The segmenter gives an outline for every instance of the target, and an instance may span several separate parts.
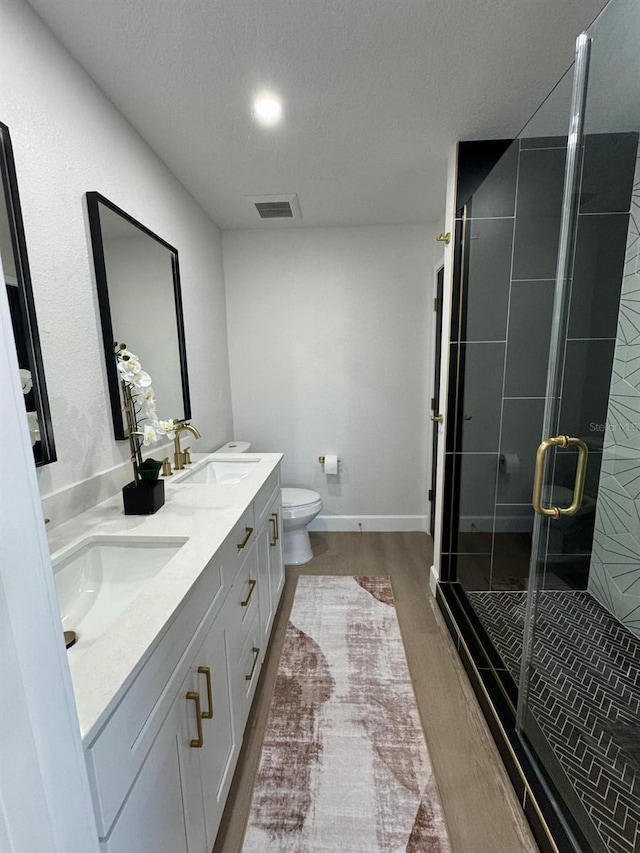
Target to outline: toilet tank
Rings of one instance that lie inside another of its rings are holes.
[[[251,446],[251,443],[246,441],[240,441],[232,440],[215,451],[215,453],[221,454],[242,453],[248,452]]]

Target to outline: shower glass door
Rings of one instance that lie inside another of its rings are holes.
[[[613,0],[577,44],[572,93],[542,439],[535,458],[533,491],[534,523],[527,594],[521,613],[524,625],[516,724],[524,745],[541,765],[541,781],[550,780],[570,811],[565,829],[595,852],[635,853],[640,847],[640,454],[640,170],[638,152],[640,122],[640,8],[635,0]],[[586,543],[586,584],[572,585],[567,568],[583,550]]]

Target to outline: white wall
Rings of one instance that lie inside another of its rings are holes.
[[[244,230],[223,232],[235,437],[253,441],[253,450],[284,451],[283,482],[316,489],[325,501],[322,516],[356,517],[317,525],[350,530],[362,519],[364,529],[426,529],[430,429],[431,341],[435,228],[420,226],[366,227]],[[318,455],[336,453],[343,460],[339,478],[327,478],[318,462]]]
[[[231,414],[220,232],[147,145],[125,121],[75,61],[64,50],[25,3],[15,0],[2,3],[3,36],[0,63],[0,120],[9,126],[13,145],[58,461],[38,471],[40,490],[45,495],[120,465],[128,456],[127,443],[114,441],[89,246],[84,193],[96,189],[179,250],[193,419],[203,436],[196,450],[211,449],[231,437]],[[107,495],[85,487],[82,500],[89,503]],[[117,477],[129,477],[125,467]]]

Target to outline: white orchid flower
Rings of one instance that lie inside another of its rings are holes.
[[[33,447],[36,442],[40,441],[41,439],[37,413],[35,410],[27,412],[28,423],[32,445]]]
[[[134,382],[132,384],[139,388],[145,388],[150,386],[152,382],[151,376],[141,369],[135,376]]]
[[[151,385],[152,380],[149,374],[141,369],[139,363],[137,363],[137,370],[129,369],[128,363],[119,362],[118,367],[122,377],[125,381],[137,388],[145,388]]]
[[[143,445],[148,446],[154,443],[158,440],[158,435],[155,424],[152,423],[144,425],[143,430]]]
[[[117,368],[120,374],[125,381],[132,382],[133,378],[141,371],[141,366],[138,360],[133,360],[123,361],[119,360],[117,364]]]
[[[22,368],[19,370],[22,388],[22,391],[24,395],[28,394],[31,390],[33,386],[32,373],[27,369]]]
[[[157,422],[164,435],[171,439],[175,437],[174,431],[175,427],[173,420],[161,420]]]

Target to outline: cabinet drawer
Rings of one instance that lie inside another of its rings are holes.
[[[234,719],[234,723],[240,742],[244,733],[244,728],[259,677],[261,667],[265,651],[262,647],[259,612],[256,611],[253,619],[245,632],[243,644],[230,650],[233,656],[229,664],[229,671]]]
[[[231,643],[238,642],[238,637],[243,637],[258,608],[259,593],[258,586],[258,568],[256,543],[254,539],[239,571],[236,576],[225,604],[225,621],[229,628],[229,634]]]
[[[275,470],[269,477],[258,493],[254,501],[255,525],[258,531],[269,514],[269,505],[275,493],[280,487],[279,470]]]
[[[220,554],[220,560],[222,564],[222,572],[224,584],[227,588],[231,587],[236,575],[255,540],[255,530],[253,504],[247,508],[226,539]]]
[[[198,628],[204,619],[208,627],[220,608],[225,591],[223,583],[221,562],[217,558],[212,561],[196,583],[186,603],[178,612],[146,659],[139,673],[104,727],[85,751],[100,838],[106,835],[170,707],[178,685],[195,654],[201,635],[197,635]]]

